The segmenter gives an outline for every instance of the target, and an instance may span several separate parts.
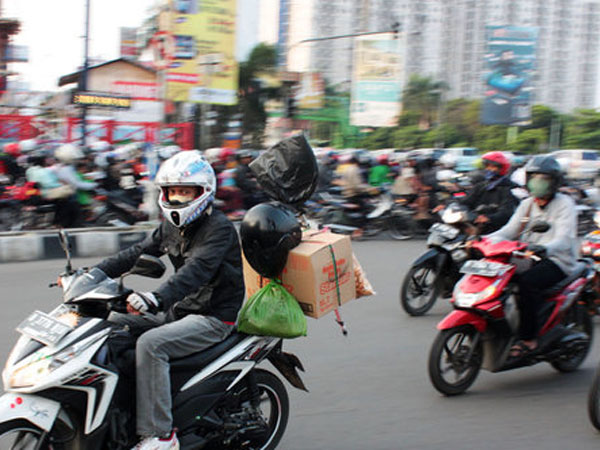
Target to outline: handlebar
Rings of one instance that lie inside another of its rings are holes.
[[[536,262],[538,262],[542,260],[542,258],[534,254],[530,256],[526,254],[528,253],[527,252],[517,251],[513,251],[512,254],[514,256],[525,258],[527,257],[531,259]]]

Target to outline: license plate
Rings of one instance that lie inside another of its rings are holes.
[[[465,274],[469,274],[487,277],[494,277],[500,275],[504,273],[512,267],[506,264],[499,263],[482,260],[470,260],[461,266],[460,272]]]
[[[70,332],[73,328],[44,313],[39,311],[35,311],[17,327],[17,331],[31,338],[47,345],[54,345],[60,341],[64,336]]]

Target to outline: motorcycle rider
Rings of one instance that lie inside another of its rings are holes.
[[[530,257],[535,254],[543,258],[518,276],[519,293],[518,302],[520,314],[519,341],[511,349],[511,357],[517,357],[535,350],[538,346],[537,335],[539,328],[537,313],[545,301],[540,292],[559,282],[571,273],[576,264],[578,252],[577,233],[577,215],[574,202],[569,196],[558,192],[562,177],[560,165],[552,156],[540,155],[532,158],[526,166],[527,188],[531,196],[523,200],[505,226],[487,237],[497,240],[519,240],[528,244],[526,255]],[[537,220],[550,224],[548,231],[542,233],[531,231],[532,226]]]
[[[508,159],[502,152],[494,151],[482,155],[482,162],[484,170],[483,175],[484,179],[475,185],[464,199],[459,202],[475,212],[478,208],[486,207],[491,211],[478,215],[473,222],[480,227],[479,233],[487,234],[497,230],[507,223],[519,203],[518,199],[513,195],[511,190],[516,186],[509,178],[510,163]],[[444,207],[440,205],[434,209],[435,213]]]
[[[136,449],[145,450],[179,449],[178,441],[172,426],[169,362],[171,358],[181,358],[200,351],[225,339],[232,332],[244,295],[244,290],[240,246],[235,228],[223,213],[213,208],[217,180],[212,168],[199,151],[192,150],[178,153],[163,163],[156,176],[156,183],[161,189],[159,205],[165,220],[144,241],[102,261],[97,267],[111,277],[117,277],[131,269],[138,257],[144,253],[159,257],[168,254],[176,272],[154,292],[134,292],[127,299],[129,314],[113,314],[109,320],[129,327],[132,334],[139,335],[136,346],[137,432],[141,439]]]
[[[242,149],[235,155],[238,163],[234,175],[235,185],[241,190],[244,207],[247,210],[259,203],[260,192],[259,187],[249,166],[252,161],[252,154],[250,150]]]

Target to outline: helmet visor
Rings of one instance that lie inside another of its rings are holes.
[[[204,187],[200,186],[168,186],[163,188],[163,194],[165,202],[172,208],[180,208],[188,206],[192,202],[204,194]]]

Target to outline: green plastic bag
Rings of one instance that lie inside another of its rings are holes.
[[[279,283],[271,280],[267,285],[255,293],[242,308],[238,316],[238,330],[244,333],[254,335],[272,336],[286,338],[293,338],[307,335],[307,324],[306,319],[296,299]]]

